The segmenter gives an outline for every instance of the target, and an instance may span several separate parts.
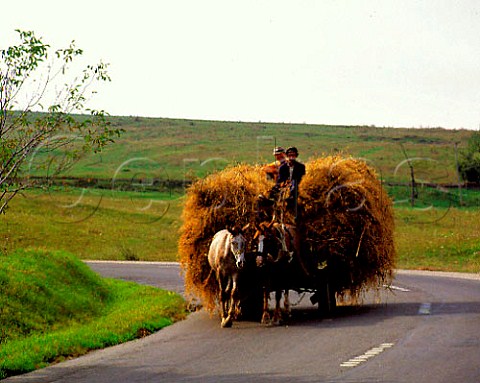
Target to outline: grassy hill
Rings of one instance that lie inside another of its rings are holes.
[[[26,250],[18,250],[12,254],[0,256],[0,378],[30,371],[69,356],[78,356],[91,350],[101,348],[130,340],[162,328],[185,316],[185,302],[179,295],[151,287],[107,279],[102,279],[74,256],[67,253]]]
[[[165,181],[175,181],[177,185],[186,180],[203,176],[209,172],[237,162],[262,163],[273,161],[272,149],[275,145],[299,147],[301,161],[306,161],[313,156],[319,156],[340,152],[366,159],[386,181],[401,182],[409,179],[409,169],[404,162],[405,154],[412,158],[419,178],[425,181],[440,183],[458,182],[455,161],[455,142],[462,149],[472,132],[465,130],[383,128],[367,126],[338,126],[299,124],[224,122],[133,117],[111,117],[111,124],[126,131],[121,138],[99,155],[86,157],[61,175],[68,177],[96,178],[107,180],[155,179]],[[33,172],[36,175],[45,175],[47,170]],[[31,161],[41,163],[41,154]]]

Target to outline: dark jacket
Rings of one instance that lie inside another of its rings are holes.
[[[294,160],[293,162],[293,170],[291,179],[290,177],[290,166],[288,162],[284,163],[279,169],[279,176],[277,180],[277,185],[279,185],[283,182],[291,180],[294,187],[296,188],[305,174],[305,165],[299,162]]]

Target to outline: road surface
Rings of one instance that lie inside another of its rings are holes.
[[[362,305],[340,306],[334,318],[320,320],[315,309],[306,297],[298,303],[300,298],[297,294],[292,300],[297,302],[288,326],[267,327],[255,322],[235,322],[232,329],[221,329],[219,319],[201,311],[192,314],[186,319],[145,338],[99,351],[25,375],[9,378],[5,382],[125,383],[146,382],[286,382],[449,382],[480,382],[480,277],[476,275],[465,278],[455,274],[406,272],[399,271],[391,288],[375,294],[366,294]],[[92,262],[91,267],[102,275],[135,281],[183,293],[183,283],[177,264]]]

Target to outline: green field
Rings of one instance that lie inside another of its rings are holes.
[[[78,189],[67,191],[57,191],[49,193],[29,193],[14,200],[9,211],[0,221],[0,234],[4,239],[4,251],[8,253],[18,248],[58,249],[68,251],[84,259],[140,260],[153,261],[177,261],[177,249],[183,198],[156,193],[120,192],[113,193],[103,190],[90,190],[85,193]],[[473,272],[480,272],[480,244],[478,240],[478,223],[480,219],[480,208],[445,206],[446,201],[439,198],[435,200],[426,199],[421,207],[412,207],[403,202],[395,205],[396,228],[395,237],[398,253],[397,267],[405,268]],[[470,204],[476,203],[479,193],[469,193],[463,197]]]
[[[143,179],[147,182],[154,179],[166,182],[171,181],[177,184],[239,162],[262,163],[273,161],[272,148],[277,145],[298,147],[301,158],[304,162],[311,158],[340,152],[367,160],[383,179],[390,182],[409,181],[409,169],[405,162],[405,153],[412,159],[418,179],[424,182],[454,183],[458,181],[455,162],[455,142],[459,149],[464,148],[472,131],[462,130],[385,128],[365,126],[341,126],[228,122],[181,120],[132,117],[111,117],[113,126],[126,130],[124,134],[99,155],[86,157],[61,174],[65,177],[81,177],[87,179],[100,179],[104,187],[111,187],[112,180],[130,181],[137,190],[146,186],[132,180]],[[29,165],[24,174],[47,176],[52,174],[44,165],[44,158],[41,151],[29,158]]]
[[[176,244],[180,226],[181,198],[157,193],[121,192],[93,189],[86,190],[76,189],[62,190],[25,193],[14,200],[5,216],[0,218],[0,234],[5,240],[3,244],[6,253],[18,248],[58,249],[68,251],[84,259],[120,259],[125,260],[176,261]]]
[[[398,251],[398,267],[479,272],[477,229],[480,216],[480,191],[457,187],[458,178],[455,159],[455,142],[460,151],[465,146],[472,132],[464,130],[383,128],[366,126],[351,127],[299,124],[277,124],[179,120],[132,117],[111,117],[112,125],[126,130],[122,137],[100,154],[84,158],[54,180],[57,187],[32,190],[14,199],[6,215],[0,218],[0,232],[4,251],[9,252],[17,248],[62,249],[87,259],[176,260],[178,233],[185,187],[193,180],[237,162],[264,163],[272,160],[271,152],[274,145],[297,145],[302,160],[338,152],[362,158],[374,168],[394,201],[396,217],[396,240]],[[40,177],[51,176],[46,168],[36,168],[46,159],[39,151],[29,161],[23,173]],[[415,173],[417,199],[411,207],[410,170],[407,155]]]

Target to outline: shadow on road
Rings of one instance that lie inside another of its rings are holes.
[[[438,303],[432,302],[428,314],[419,312],[423,304],[422,302],[410,302],[406,303],[387,303],[356,305],[342,306],[338,306],[333,314],[329,316],[323,316],[316,306],[296,308],[292,309],[291,316],[283,325],[296,326],[317,326],[328,325],[329,327],[356,326],[369,326],[389,318],[425,315],[433,316],[444,315],[473,314],[480,314],[480,304],[477,302],[455,302],[449,303],[444,302]]]

